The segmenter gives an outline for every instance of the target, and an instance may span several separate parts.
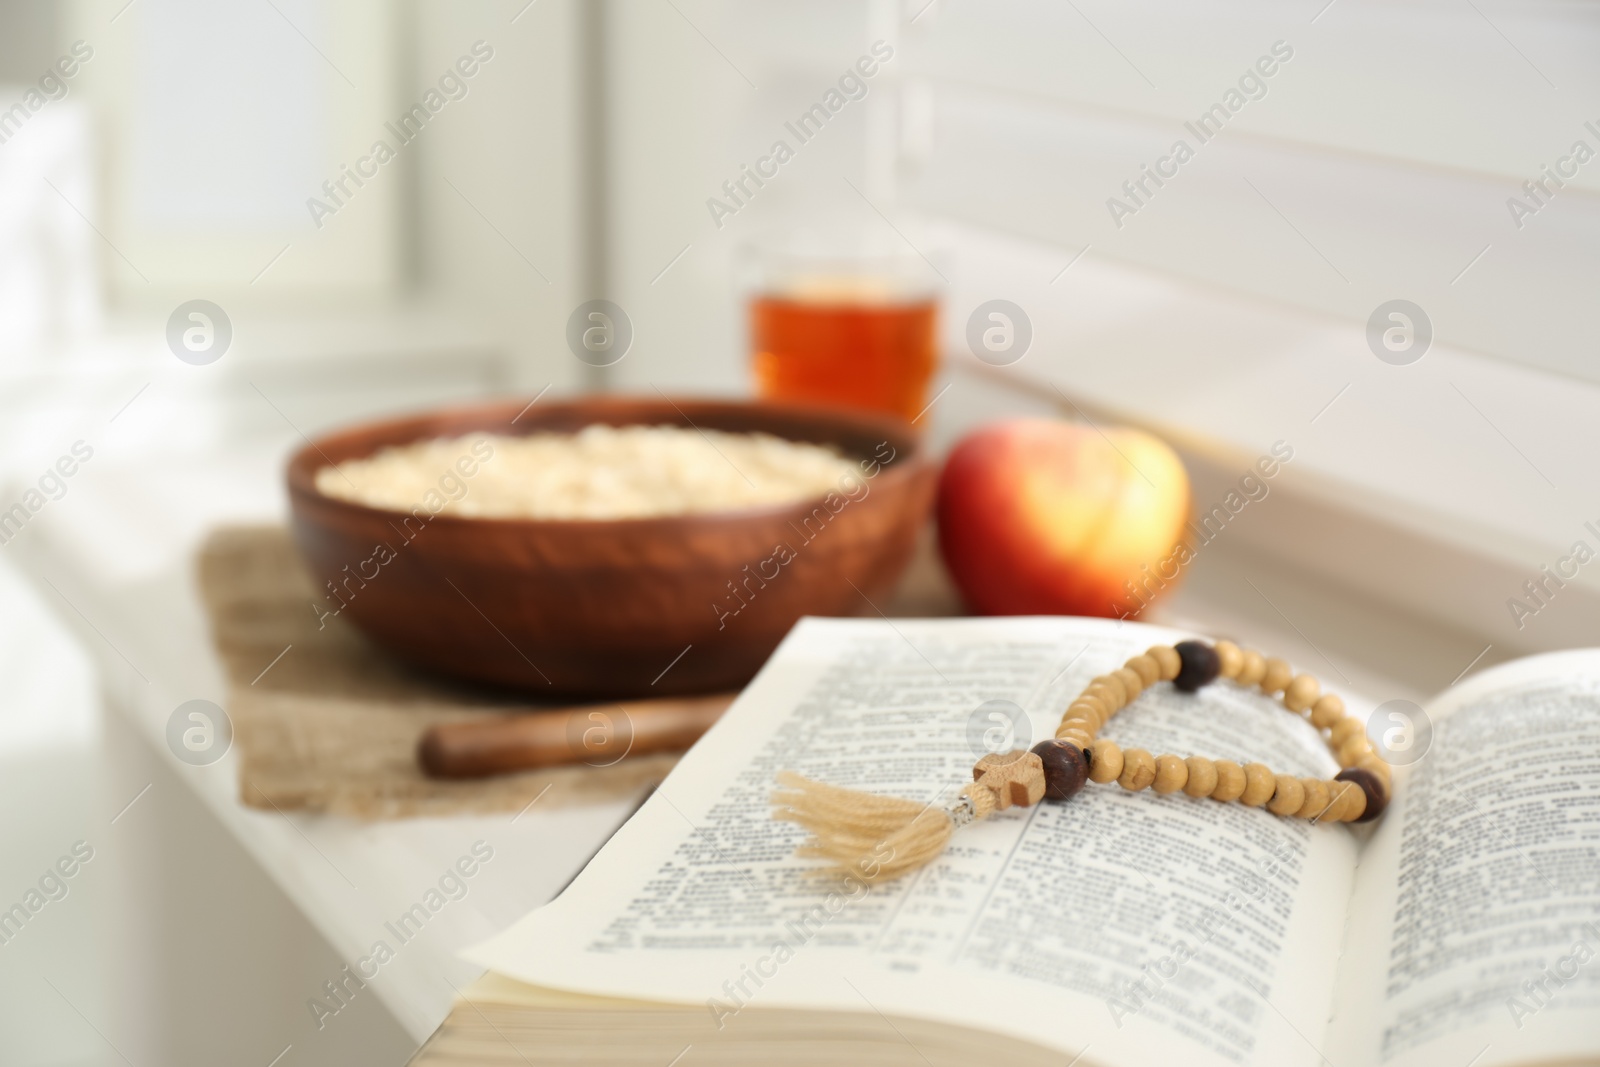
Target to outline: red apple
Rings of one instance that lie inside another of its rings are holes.
[[[947,567],[971,608],[981,614],[1064,614],[1110,616],[1133,615],[1175,583],[1188,554],[1179,544],[1191,501],[1187,475],[1180,459],[1166,443],[1142,431],[1043,419],[1018,419],[985,426],[964,437],[951,452],[941,477],[937,509],[940,548]]]

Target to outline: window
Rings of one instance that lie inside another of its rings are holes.
[[[1600,280],[1600,111],[1585,111],[1600,85],[1600,6],[1570,3],[1408,2],[1138,3],[937,0],[903,30],[904,65],[914,120],[901,147],[902,203],[922,212],[1099,256],[1362,322],[1380,302],[1401,296],[1425,308],[1438,342],[1600,382],[1589,304]]]

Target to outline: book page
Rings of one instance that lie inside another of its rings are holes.
[[[1433,728],[1429,747],[1398,782],[1396,801],[1361,861],[1332,1029],[1343,1052],[1334,1062],[1395,1065],[1454,1064],[1480,1066],[1576,1062],[1600,1059],[1600,651],[1554,653],[1503,665],[1454,687],[1426,709]]]
[[[944,857],[918,873],[872,887],[816,877],[817,863],[793,856],[804,831],[770,818],[777,771],[790,768],[828,782],[929,801],[954,796],[984,750],[1024,747],[1051,735],[1065,704],[1093,678],[1147,647],[1184,636],[1127,622],[1051,618],[918,621],[804,619],[735,704],[560,898],[467,955],[495,971],[534,984],[605,995],[695,1004],[720,1023],[747,1006],[829,1008],[936,1019],[1032,1040],[1086,1064],[1143,1064],[1180,1055],[1184,1064],[1316,1064],[1331,999],[1341,925],[1354,874],[1355,846],[1348,828],[1278,818],[1258,809],[1090,783],[1075,799],[1005,812],[958,831]],[[1192,696],[1158,685],[1110,722],[1103,735],[1128,747],[1265,762],[1284,772],[1324,776],[1336,769],[1315,731],[1270,699],[1223,684]]]

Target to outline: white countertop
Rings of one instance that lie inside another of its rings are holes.
[[[291,432],[225,451],[208,451],[160,464],[122,462],[111,449],[98,450],[63,498],[48,504],[4,550],[72,625],[98,664],[111,709],[129,719],[202,804],[270,875],[342,958],[353,964],[380,938],[396,944],[384,925],[415,904],[452,864],[481,839],[494,854],[468,882],[466,895],[437,912],[418,937],[402,946],[369,985],[419,1045],[444,1018],[454,993],[480,970],[454,958],[456,950],[493,932],[557,893],[628,813],[636,799],[542,811],[537,803],[515,818],[504,815],[365,823],[319,815],[262,813],[239,805],[234,752],[205,768],[186,765],[166,750],[166,721],[178,704],[198,697],[225,704],[224,674],[210,642],[193,575],[193,553],[209,528],[220,523],[279,519],[284,513],[276,469],[297,437]]]

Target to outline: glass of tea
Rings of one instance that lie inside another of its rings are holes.
[[[887,411],[911,421],[922,412],[937,364],[938,273],[915,251],[858,241],[799,237],[775,240],[748,252],[746,277],[750,312],[750,341],[757,392],[761,397]]]

